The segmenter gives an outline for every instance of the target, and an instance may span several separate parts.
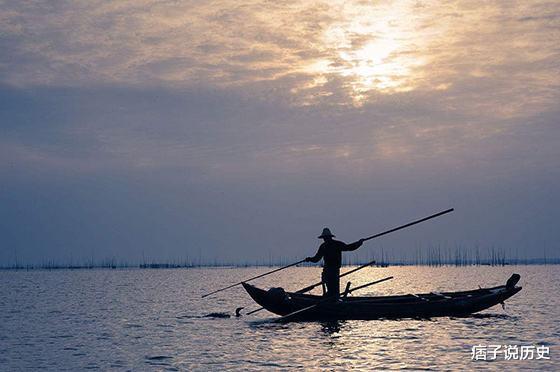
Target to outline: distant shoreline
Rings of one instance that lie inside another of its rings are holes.
[[[74,270],[115,269],[186,269],[209,268],[270,268],[283,266],[287,264],[283,262],[281,263],[257,263],[235,264],[222,263],[204,264],[159,263],[142,264],[120,263],[85,264],[81,265],[49,264],[35,264],[22,265],[0,266],[0,271],[7,271]],[[391,266],[417,266],[440,267],[454,267],[485,266],[496,267],[501,266],[560,265],[560,258],[557,259],[531,259],[519,260],[511,262],[480,262],[476,263],[470,262],[387,262],[372,264],[371,267],[385,268]],[[343,266],[356,266],[365,264],[368,262],[352,262],[343,264]],[[316,266],[309,264],[302,264],[301,267],[311,267]]]

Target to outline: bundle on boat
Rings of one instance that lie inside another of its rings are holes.
[[[343,296],[337,299],[331,299],[321,296],[292,292],[287,292],[280,288],[274,288],[268,291],[246,283],[242,284],[245,289],[255,302],[267,310],[283,317],[279,319],[290,321],[295,320],[366,320],[384,318],[426,318],[442,316],[463,316],[478,312],[502,303],[520,291],[523,287],[515,285],[521,280],[519,274],[513,274],[504,285],[494,287],[455,292],[437,292],[391,296],[357,297]]]

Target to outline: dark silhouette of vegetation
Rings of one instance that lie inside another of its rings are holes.
[[[398,257],[380,246],[376,251],[379,256],[371,254],[367,257],[360,257],[349,255],[343,257],[342,266],[358,266],[377,259],[375,266],[380,267],[415,265],[436,267],[443,266],[495,266],[518,265],[541,265],[560,264],[560,258],[552,258],[546,255],[546,250],[542,258],[519,258],[516,253],[512,255],[504,249],[493,246],[482,248],[478,245],[470,249],[456,243],[453,247],[438,245],[412,248],[409,257]],[[269,254],[267,258],[241,262],[230,262],[214,258],[210,260],[203,260],[200,255],[194,260],[187,259],[162,261],[149,261],[144,258],[138,263],[108,258],[98,261],[89,259],[81,263],[75,263],[72,259],[67,262],[58,262],[50,260],[37,264],[25,264],[21,262],[21,258],[16,258],[12,264],[0,266],[0,270],[51,270],[118,269],[138,268],[143,269],[166,269],[210,267],[275,267],[284,266],[293,262],[294,258],[289,257],[275,258]],[[300,266],[310,266],[304,263]]]

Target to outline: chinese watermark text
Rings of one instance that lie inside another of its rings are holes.
[[[550,350],[548,346],[542,345],[474,345],[472,348],[471,359],[476,361],[479,360],[495,360],[502,357],[505,360],[529,360],[550,359]]]

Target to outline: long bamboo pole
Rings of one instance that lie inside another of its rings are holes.
[[[363,239],[365,241],[380,237],[387,234],[409,227],[420,223],[443,215],[454,211],[454,207],[440,212],[436,213],[432,215],[419,219],[401,226],[379,233],[368,237]],[[351,270],[340,275],[339,274],[339,279],[350,274],[358,271],[375,263],[377,261],[373,260],[372,261]],[[310,291],[316,287],[322,284],[322,281],[296,291],[296,293],[305,293]],[[257,312],[264,309],[262,307],[247,313],[249,315]]]
[[[211,292],[206,294],[202,295],[202,299],[216,293],[223,291],[249,281],[266,276],[267,275],[274,273],[299,264],[305,262],[305,260],[301,260],[299,261],[291,264],[271,271],[266,273],[261,274],[245,280]]]

